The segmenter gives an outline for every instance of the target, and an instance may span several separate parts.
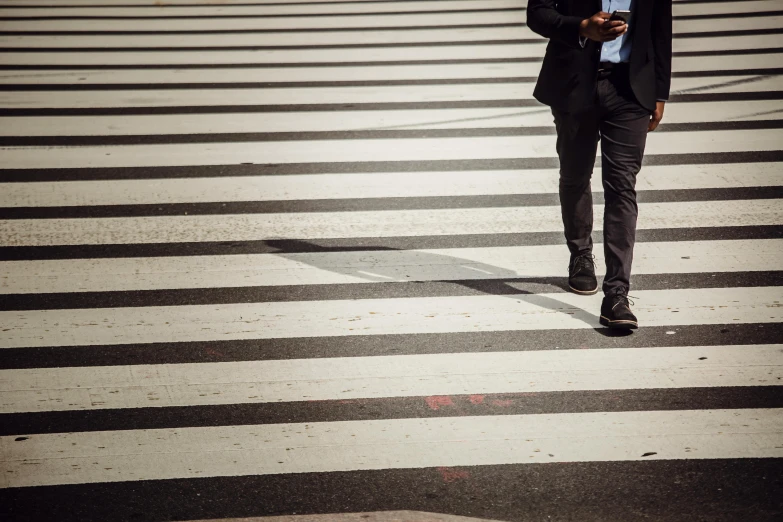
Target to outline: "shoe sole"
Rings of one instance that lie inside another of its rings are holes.
[[[613,321],[601,315],[599,319],[600,324],[607,327],[615,329],[624,329],[629,330],[638,328],[638,322],[634,321],[627,320]]]
[[[574,293],[576,294],[583,295],[593,295],[597,293],[598,289],[597,285],[596,288],[592,290],[579,290],[569,285],[570,290]]]

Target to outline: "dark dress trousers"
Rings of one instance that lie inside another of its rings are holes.
[[[631,39],[630,62],[617,64],[600,64],[602,43],[586,40],[584,47],[580,44],[579,23],[602,10],[602,0],[528,0],[527,25],[537,33],[550,39],[534,94],[535,98],[552,108],[557,132],[557,150],[560,162],[560,198],[566,241],[572,257],[592,252],[593,207],[590,181],[599,141],[601,145],[602,182],[605,196],[604,217],[604,251],[607,269],[602,288],[607,295],[617,292],[628,293],[638,210],[635,191],[636,177],[641,168],[649,121],[657,101],[668,99],[671,78],[672,0],[633,0],[627,39]]]

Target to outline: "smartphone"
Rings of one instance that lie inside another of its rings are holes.
[[[627,24],[630,18],[631,14],[631,10],[615,10],[611,15],[609,21],[622,21]]]

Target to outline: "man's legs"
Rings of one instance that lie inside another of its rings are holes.
[[[599,126],[599,117],[596,110],[591,110],[574,114],[552,109],[557,132],[557,150],[560,166],[559,193],[566,240],[572,259],[579,255],[590,254],[592,250],[592,240],[593,212],[590,180],[593,170],[597,149]]]
[[[598,90],[602,106],[606,111],[600,125],[602,162],[602,179],[605,197],[604,220],[604,247],[606,266],[606,274],[602,289],[607,296],[619,292],[628,294],[638,211],[635,188],[636,176],[640,170],[646,141],[650,113],[636,102],[623,75],[609,80],[599,81]]]

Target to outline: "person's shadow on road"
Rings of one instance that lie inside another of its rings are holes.
[[[354,282],[381,283],[425,282],[438,285],[458,285],[470,291],[449,295],[469,295],[482,294],[504,296],[539,307],[567,315],[584,323],[605,336],[617,336],[628,335],[631,331],[617,331],[598,326],[597,315],[552,297],[551,293],[568,292],[567,277],[543,276],[526,276],[513,270],[479,261],[460,258],[422,250],[406,250],[376,246],[351,248],[322,246],[316,243],[297,239],[265,240],[266,245],[278,251],[275,255],[286,257],[322,270],[344,275]],[[333,253],[329,256],[316,255],[322,253]]]

